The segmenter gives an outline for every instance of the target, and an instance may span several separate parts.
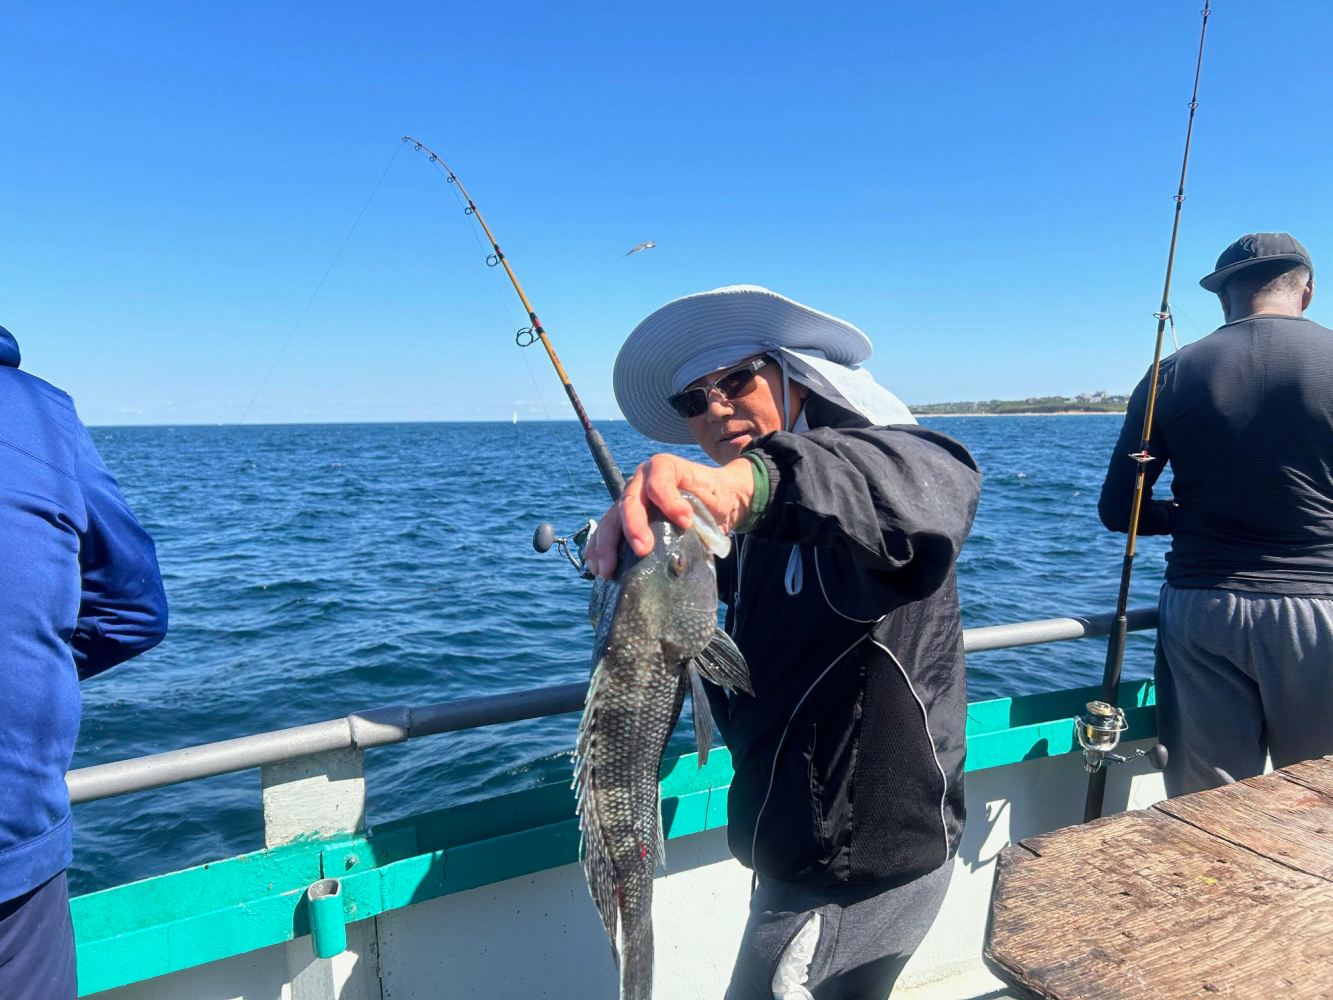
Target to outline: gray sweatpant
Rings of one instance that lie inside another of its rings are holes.
[[[905,885],[887,890],[853,886],[807,887],[760,876],[750,903],[750,914],[725,1000],[881,1000],[888,996],[904,966],[924,938],[942,905],[955,866],[952,858],[941,867]]]
[[[1267,754],[1276,768],[1333,753],[1333,599],[1209,589],[1178,589],[1167,584],[1161,590],[1156,670],[1158,737],[1169,753],[1164,778],[1168,795],[1175,796],[1262,774]]]

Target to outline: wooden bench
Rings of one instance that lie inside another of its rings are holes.
[[[1063,1000],[1182,998],[1333,998],[1333,756],[1227,786],[1162,802],[1152,807],[1037,836],[1005,848],[999,859],[985,954],[988,966],[1022,996]]]

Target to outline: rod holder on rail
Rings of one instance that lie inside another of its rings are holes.
[[[314,882],[307,888],[306,896],[313,949],[317,958],[329,959],[347,950],[346,925],[340,879],[324,878]]]

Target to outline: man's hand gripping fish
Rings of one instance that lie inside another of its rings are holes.
[[[711,743],[712,716],[700,676],[722,686],[751,693],[748,669],[733,641],[717,627],[717,592],[714,556],[726,556],[731,542],[696,497],[683,493],[696,512],[692,526],[684,532],[658,515],[652,521],[654,549],[640,560],[622,540],[615,577],[595,580],[589,612],[595,631],[594,668],[580,728],[574,762],[584,870],[619,966],[621,1000],[647,1000],[652,996],[653,944],[651,909],[654,870],[665,861],[658,781],[660,761],[681,710],[686,688],[692,689],[695,730],[701,766]]]

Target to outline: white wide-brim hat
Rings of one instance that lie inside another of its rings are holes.
[[[867,416],[873,424],[915,422],[905,404],[875,382],[868,371],[855,367],[873,352],[869,338],[854,325],[756,285],[732,285],[676,299],[657,309],[634,328],[618,352],[612,380],[616,399],[627,420],[643,435],[664,443],[688,444],[696,442],[685,420],[667,403],[669,398],[703,376],[759,354],[770,353],[791,363],[788,374],[816,391]],[[805,368],[813,378],[802,377]]]

